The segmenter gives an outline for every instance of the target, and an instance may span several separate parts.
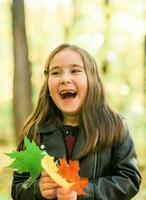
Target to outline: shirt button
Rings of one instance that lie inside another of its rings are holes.
[[[45,149],[45,145],[43,143],[40,147],[42,150]]]

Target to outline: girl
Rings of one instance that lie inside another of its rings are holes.
[[[63,44],[55,49],[49,56],[45,69],[45,78],[44,83],[40,92],[38,103],[34,111],[23,125],[19,134],[18,150],[22,150],[24,137],[25,135],[36,142],[41,148],[46,150],[48,154],[57,158],[61,158],[66,155],[67,160],[79,160],[80,164],[80,176],[89,178],[89,184],[86,190],[88,195],[82,196],[77,196],[76,192],[71,190],[66,190],[55,183],[48,175],[45,170],[40,176],[30,187],[23,187],[23,183],[30,175],[26,173],[21,174],[14,172],[12,188],[12,198],[15,200],[42,200],[47,199],[70,200],[130,200],[139,190],[141,179],[139,171],[137,167],[136,158],[133,141],[130,134],[124,119],[112,110],[107,104],[102,83],[98,73],[98,69],[95,60],[83,49],[73,45]]]

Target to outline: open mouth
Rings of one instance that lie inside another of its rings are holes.
[[[60,95],[62,99],[73,98],[75,98],[77,94],[77,92],[75,91],[63,91],[59,93],[61,94]]]

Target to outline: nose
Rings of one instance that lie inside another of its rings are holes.
[[[67,84],[71,83],[71,78],[69,74],[65,74],[61,76],[60,80],[60,84]]]

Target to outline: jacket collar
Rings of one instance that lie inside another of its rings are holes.
[[[54,132],[58,130],[58,134],[60,135],[61,131],[61,125],[57,122],[54,120],[52,120],[52,121],[44,123],[41,125],[39,130],[41,134],[42,133],[43,135],[43,133]],[[72,159],[74,160],[78,158],[77,157],[79,151],[82,146],[83,144],[84,146],[84,138],[82,134],[83,133],[79,133],[76,140],[73,150],[71,158]],[[62,137],[64,136],[61,133]],[[61,149],[60,150],[61,152]]]
[[[41,133],[53,132],[57,130],[61,127],[59,123],[58,124],[55,120],[51,120],[53,121],[43,123],[40,127],[39,130],[40,134]]]

